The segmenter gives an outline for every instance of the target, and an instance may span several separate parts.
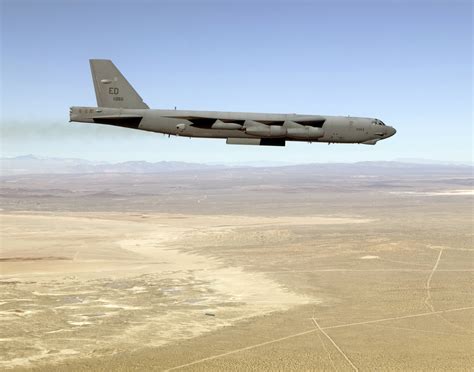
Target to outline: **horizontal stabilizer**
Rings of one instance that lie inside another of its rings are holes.
[[[96,123],[105,124],[123,127],[130,128],[138,129],[140,123],[143,117],[142,116],[124,115],[112,115],[110,116],[104,116],[94,117],[93,120]]]

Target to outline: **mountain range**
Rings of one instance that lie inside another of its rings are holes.
[[[432,170],[436,168],[455,168],[474,169],[472,165],[454,163],[438,163],[424,160],[419,162],[415,160],[405,161],[371,161],[352,163],[318,163],[289,165],[284,163],[273,162],[232,164],[208,164],[171,161],[150,162],[144,161],[130,161],[114,163],[110,162],[96,162],[82,159],[70,158],[53,158],[39,157],[32,155],[25,155],[14,157],[0,157],[0,172],[2,176],[29,174],[61,174],[114,173],[162,173],[192,171],[209,171],[223,169],[248,168],[278,168],[289,171],[309,169],[313,171],[336,170],[343,172],[349,170],[386,170],[393,169],[414,171],[428,168]]]

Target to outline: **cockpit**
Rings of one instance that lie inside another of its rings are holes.
[[[374,119],[372,123],[374,125],[386,126],[382,121],[378,119]]]

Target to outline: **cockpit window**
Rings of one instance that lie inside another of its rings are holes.
[[[385,125],[381,120],[375,119],[373,122],[373,124],[378,125],[385,126]]]

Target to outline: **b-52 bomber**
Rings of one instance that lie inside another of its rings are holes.
[[[150,109],[113,63],[109,60],[99,59],[91,59],[90,64],[98,107],[70,107],[70,121],[86,123],[104,124],[180,136],[206,138],[225,138],[227,144],[279,146],[285,146],[286,141],[296,141],[334,143],[352,143],[374,145],[380,140],[393,136],[397,132],[394,128],[384,124],[380,119],[342,116],[257,113],[235,112],[199,111]]]

